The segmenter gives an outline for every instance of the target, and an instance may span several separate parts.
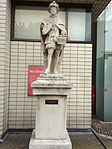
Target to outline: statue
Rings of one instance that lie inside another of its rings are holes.
[[[48,10],[51,15],[47,18],[44,19],[40,26],[41,38],[41,42],[43,51],[44,63],[44,73],[47,74],[59,74],[59,69],[61,62],[67,38],[67,35],[65,27],[61,20],[56,15],[59,11],[59,5],[54,1],[49,5]]]

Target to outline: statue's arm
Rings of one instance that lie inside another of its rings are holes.
[[[42,22],[40,25],[40,26],[41,31],[44,27],[46,25]]]
[[[42,23],[40,27],[41,27],[42,35],[46,35],[50,30],[52,25],[50,24],[46,24]]]
[[[67,36],[67,32],[64,25],[60,19],[58,19],[57,27],[59,28],[61,32],[60,31],[61,35],[66,36]]]
[[[67,34],[66,30],[61,30],[61,35],[66,36],[67,36]]]

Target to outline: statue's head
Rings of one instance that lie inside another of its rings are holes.
[[[54,1],[52,2],[51,2],[48,8],[49,13],[52,15],[54,15],[58,13],[59,11],[59,5]]]

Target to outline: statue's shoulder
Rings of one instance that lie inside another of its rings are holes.
[[[60,18],[58,16],[57,19],[58,24],[64,24]]]
[[[48,24],[49,23],[51,18],[49,17],[45,18],[42,20],[42,23]]]
[[[42,23],[45,24],[51,24],[54,20],[56,24],[63,24],[62,20],[58,17],[57,16],[54,18],[50,16],[48,17],[43,19]]]

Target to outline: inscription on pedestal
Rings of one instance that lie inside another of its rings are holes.
[[[58,100],[45,100],[45,104],[49,104],[54,105],[58,104]]]

